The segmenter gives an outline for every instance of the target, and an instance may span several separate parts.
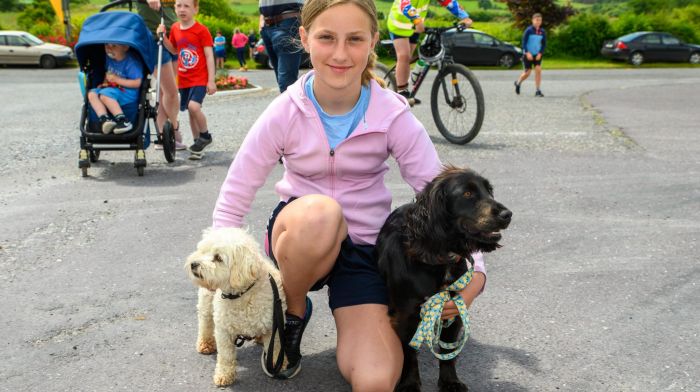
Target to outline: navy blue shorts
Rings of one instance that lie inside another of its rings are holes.
[[[388,305],[387,288],[378,271],[376,259],[374,253],[374,245],[355,245],[348,235],[342,243],[340,251],[333,268],[328,275],[314,284],[310,291],[318,291],[328,284],[329,305],[332,310],[343,307],[364,304],[377,304]],[[282,201],[273,211],[267,225],[265,249],[272,261],[277,265],[271,246],[272,229],[278,214],[289,203]],[[293,201],[295,197],[288,201]]]
[[[179,89],[180,97],[180,111],[185,111],[188,109],[188,105],[190,101],[194,101],[202,105],[204,99],[206,95],[206,86],[192,86],[194,87],[183,88]]]
[[[409,39],[409,43],[412,44],[417,44],[419,39],[420,33],[414,33],[409,37],[399,36],[389,32],[390,38],[392,41],[396,39],[407,38]]]
[[[536,56],[533,56],[533,60],[532,61],[528,60],[527,56],[523,54],[522,60],[524,69],[526,70],[530,69],[534,66],[541,66],[542,58],[538,60],[535,59]]]

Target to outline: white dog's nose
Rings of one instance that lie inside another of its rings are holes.
[[[197,269],[196,268],[200,265],[199,264],[198,262],[194,262],[192,263],[191,264],[191,268],[193,271]]]

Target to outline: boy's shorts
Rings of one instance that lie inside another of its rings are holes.
[[[222,51],[215,51],[214,53],[216,58],[225,58],[226,56],[226,51],[224,50],[220,50]]]
[[[188,109],[188,105],[190,101],[194,101],[202,105],[204,99],[206,95],[206,86],[192,86],[194,87],[182,88],[179,89],[180,97],[180,111],[185,111]]]
[[[374,245],[355,245],[348,235],[341,244],[341,248],[333,268],[329,274],[314,284],[310,291],[317,291],[328,285],[329,305],[332,310],[343,307],[364,304],[377,304],[388,305],[387,288],[379,273],[377,266],[377,261],[374,254]],[[287,202],[283,201],[274,209],[268,222],[265,241],[265,250],[277,267],[277,263],[271,247],[272,230],[276,219],[279,213],[287,204],[296,198],[292,198]]]
[[[410,37],[400,36],[394,34],[390,32],[389,31],[390,38],[392,41],[396,39],[407,38],[409,39],[409,43],[412,44],[417,44],[419,39],[420,33],[413,33]]]
[[[532,61],[528,60],[527,56],[523,54],[522,62],[523,60],[523,65],[525,70],[531,69],[534,66],[540,66],[542,61],[542,57],[538,60],[536,60],[536,56],[533,56],[533,60]]]
[[[100,95],[108,97],[114,99],[121,106],[136,102],[138,98],[138,90],[131,89],[123,91],[116,87],[98,87],[90,90]]]

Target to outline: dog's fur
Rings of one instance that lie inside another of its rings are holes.
[[[202,239],[197,245],[197,250],[188,257],[185,267],[190,278],[199,286],[198,301],[197,305],[199,326],[197,342],[197,351],[203,354],[211,354],[218,351],[214,382],[218,386],[230,385],[236,380],[236,357],[234,341],[238,335],[261,338],[265,351],[270,343],[273,317],[273,294],[268,274],[272,276],[276,282],[285,312],[286,304],[280,273],[264,255],[260,253],[258,243],[244,230],[235,228],[205,229]],[[228,299],[222,297],[222,293],[237,294],[246,291],[240,298]],[[276,338],[274,358],[278,355],[279,342]]]
[[[476,251],[489,252],[498,248],[501,235],[497,232],[508,227],[512,213],[503,205],[494,200],[492,188],[488,181],[471,170],[448,166],[417,195],[415,202],[403,205],[391,213],[380,232],[376,247],[379,269],[389,288],[389,311],[393,325],[402,342],[404,354],[404,365],[397,391],[419,391],[421,385],[416,351],[408,345],[420,322],[420,307],[425,300],[456,280],[467,271],[466,257]],[[440,361],[440,371],[438,383],[440,391],[466,391],[467,387],[457,378],[454,360]],[[462,329],[461,319],[457,317],[451,327],[443,329],[442,341],[455,342]]]

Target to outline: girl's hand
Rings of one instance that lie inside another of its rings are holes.
[[[160,0],[147,0],[149,7],[155,11],[159,11],[161,7],[161,5]]]
[[[481,272],[474,272],[472,279],[468,285],[462,290],[459,293],[468,308],[470,307],[473,301],[481,292],[485,283],[485,275]],[[441,317],[443,320],[458,316],[459,312],[457,307],[452,300],[445,303]]]

